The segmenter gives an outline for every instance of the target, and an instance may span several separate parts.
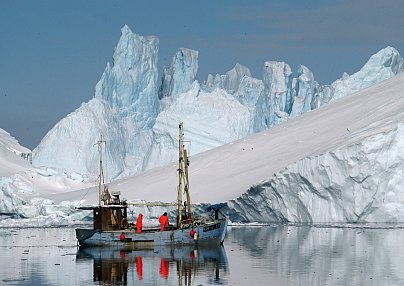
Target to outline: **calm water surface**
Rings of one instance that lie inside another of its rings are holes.
[[[206,249],[202,248],[158,249],[151,251],[124,251],[109,249],[92,248],[80,249],[76,246],[74,228],[0,228],[0,285],[249,285],[404,285],[404,228],[395,226],[332,227],[298,226],[280,226],[230,227],[223,248]]]

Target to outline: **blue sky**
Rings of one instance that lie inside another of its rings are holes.
[[[254,77],[262,78],[263,62],[269,60],[286,61],[296,73],[299,64],[305,64],[314,74],[315,80],[323,84],[328,84],[340,77],[344,71],[351,74],[359,70],[370,56],[386,46],[395,47],[400,53],[404,54],[404,0],[344,0],[338,1],[320,0],[316,1],[254,0],[244,1],[232,0],[210,1],[128,1],[84,1],[80,0],[60,1],[5,1],[0,2],[0,127],[11,133],[23,145],[32,149],[37,145],[45,134],[61,119],[94,96],[94,89],[107,63],[111,61],[114,48],[120,36],[120,28],[126,24],[136,33],[142,35],[156,35],[159,39],[159,76],[164,65],[169,65],[174,54],[181,47],[191,48],[199,51],[199,66],[198,79],[205,80],[208,74],[224,73],[238,63],[249,67]]]

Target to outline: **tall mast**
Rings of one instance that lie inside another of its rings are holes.
[[[99,164],[99,196],[98,194],[99,202],[99,206],[101,206],[102,192],[102,187],[104,183],[104,178],[102,160],[102,148],[103,144],[106,144],[106,141],[102,139],[102,135],[101,134],[101,139],[94,144],[98,146],[99,155],[100,159]]]
[[[183,176],[184,182],[184,189],[186,194],[187,200],[187,216],[189,216],[185,219],[190,219],[191,217],[191,202],[189,188],[189,177],[188,172],[189,160],[187,151],[184,147],[183,153],[184,161],[183,159],[184,171],[184,178]]]
[[[183,205],[182,193],[184,189],[186,194],[187,204],[186,209],[187,207],[187,216],[185,219],[191,218],[191,202],[189,190],[189,181],[188,170],[189,162],[188,155],[187,151],[184,146],[183,135],[183,125],[182,121],[179,125],[179,166],[178,170],[179,174],[178,193],[178,224],[179,228],[183,219],[182,217]]]
[[[178,196],[177,194],[178,202],[178,227],[180,227],[182,222],[182,190],[183,170],[183,124],[184,123],[180,122],[179,127],[179,159],[178,176],[179,180],[178,187]]]

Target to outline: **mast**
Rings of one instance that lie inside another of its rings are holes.
[[[189,181],[188,170],[189,162],[187,150],[185,148],[183,138],[183,124],[184,123],[180,122],[179,127],[179,166],[178,170],[179,174],[178,193],[178,226],[180,227],[183,219],[182,215],[183,207],[183,203],[182,192],[184,191],[186,195],[187,202],[187,216],[185,219],[191,218],[191,203],[189,189]]]
[[[99,164],[99,193],[98,197],[99,199],[99,206],[101,206],[101,203],[103,195],[102,192],[103,192],[102,187],[104,183],[104,178],[102,160],[102,148],[103,144],[106,144],[106,141],[102,139],[102,135],[101,134],[101,139],[94,144],[98,146],[99,155],[100,159]]]
[[[183,176],[184,184],[184,189],[187,199],[187,216],[189,216],[185,219],[190,219],[191,217],[191,202],[189,188],[189,179],[188,170],[189,162],[187,150],[184,148],[183,152],[183,156],[184,160],[183,159],[184,171],[184,178]]]
[[[182,221],[182,190],[183,170],[183,124],[184,123],[180,122],[179,127],[179,159],[178,176],[179,180],[178,187],[178,196],[177,194],[178,202],[178,227],[180,228]]]

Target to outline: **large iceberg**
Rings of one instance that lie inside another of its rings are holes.
[[[402,189],[404,164],[404,98],[401,93],[404,88],[404,73],[375,86],[339,100],[261,132],[191,157],[191,181],[190,186],[193,202],[198,203],[228,202],[228,213],[232,221],[249,222],[314,222],[318,223],[341,222],[404,222],[404,194]],[[175,164],[162,168],[157,168],[112,184],[110,188],[117,188],[127,197],[133,199],[141,198],[148,201],[173,201],[175,197]],[[186,126],[184,134],[189,134]]]
[[[404,218],[402,194],[404,162],[402,151],[404,147],[404,98],[401,93],[404,88],[404,73],[370,88],[341,99],[266,130],[207,151],[191,156],[190,172],[192,201],[201,210],[205,203],[228,202],[227,212],[233,222],[310,222],[319,223],[342,222],[402,222]],[[2,176],[0,180],[2,197],[0,207],[2,213],[12,213],[27,219],[15,221],[8,219],[2,220],[1,225],[24,225],[24,221],[30,225],[50,225],[71,224],[85,218],[86,214],[75,212],[75,207],[81,204],[97,204],[97,188],[85,188],[86,180],[78,174],[61,172],[54,169],[23,168],[14,176]],[[176,163],[163,167],[155,168],[139,174],[114,181],[109,186],[110,190],[120,191],[123,198],[133,201],[155,201],[174,202],[176,197]],[[163,209],[136,208],[131,206],[129,214],[141,212],[148,218],[155,218]],[[14,154],[9,163],[2,161],[5,166],[30,164]],[[185,140],[196,130],[185,125]],[[200,90],[195,83],[194,90]]]
[[[177,159],[178,122],[183,121],[191,155],[193,202],[200,203],[228,202],[231,209],[230,216],[233,221],[310,221],[402,221],[400,193],[402,158],[397,151],[402,147],[402,104],[397,94],[402,90],[403,75],[398,76],[392,80],[366,90],[373,85],[401,73],[404,69],[404,60],[394,48],[388,47],[373,55],[360,71],[352,75],[344,74],[342,78],[329,85],[319,85],[308,67],[299,66],[296,78],[287,62],[265,61],[262,80],[251,77],[249,69],[239,64],[224,75],[209,76],[205,82],[197,82],[198,51],[182,48],[175,54],[170,67],[165,68],[159,86],[157,68],[158,39],[153,36],[144,37],[134,33],[125,25],[114,53],[113,63],[107,65],[95,89],[95,97],[59,122],[52,128],[33,152],[33,167],[20,155],[30,153],[4,134],[2,158],[11,158],[9,163],[0,166],[1,213],[16,213],[21,217],[54,216],[55,223],[65,221],[65,217],[74,218],[74,206],[83,202],[92,203],[97,202],[95,189],[78,190],[94,184],[98,174],[99,156],[96,141],[105,140],[106,151],[104,158],[107,180],[112,182],[111,187],[121,191],[129,200],[176,200],[168,190],[175,190],[175,165],[169,163]],[[160,166],[168,166],[151,170],[133,177],[124,177]],[[359,95],[343,98],[358,91]],[[381,117],[374,118],[376,109]]]
[[[263,70],[263,80],[252,78],[248,68],[238,64],[224,75],[209,75],[207,81],[200,83],[195,79],[198,68],[198,52],[190,49],[182,48],[174,55],[171,66],[164,69],[160,86],[157,82],[157,65],[158,39],[153,36],[144,37],[133,33],[128,26],[123,26],[121,37],[114,52],[112,65],[108,64],[100,80],[96,85],[94,98],[63,119],[52,128],[33,152],[33,161],[35,166],[49,166],[89,175],[96,176],[97,150],[93,144],[103,136],[107,144],[107,173],[112,180],[169,163],[177,156],[175,151],[177,142],[175,129],[179,121],[184,121],[191,129],[192,153],[196,154],[269,128],[321,106],[335,99],[340,98],[398,74],[404,70],[403,59],[394,48],[388,47],[373,55],[361,70],[351,76],[344,74],[342,78],[329,85],[321,85],[316,82],[312,73],[306,66],[300,66],[295,79],[289,65],[283,62],[266,61]]]

